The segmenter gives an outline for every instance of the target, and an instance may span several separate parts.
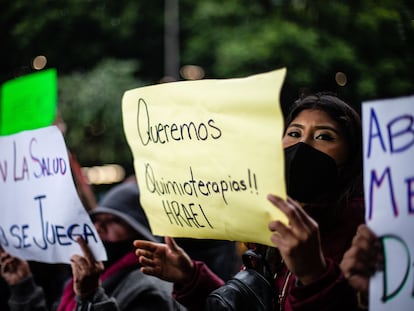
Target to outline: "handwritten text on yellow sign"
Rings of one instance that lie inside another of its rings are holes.
[[[269,192],[285,198],[283,151],[281,139],[283,134],[283,119],[280,109],[279,98],[286,71],[282,69],[271,72],[237,79],[183,81],[139,88],[125,92],[123,99],[123,118],[126,137],[133,153],[135,170],[141,191],[141,202],[145,210],[154,234],[181,237],[208,238],[256,242],[271,245],[269,232],[267,226],[271,219],[286,219],[277,209],[267,201],[266,196]]]

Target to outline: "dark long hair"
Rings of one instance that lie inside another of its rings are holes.
[[[339,192],[340,200],[347,200],[354,196],[362,196],[362,128],[360,116],[351,106],[332,93],[326,92],[320,92],[305,96],[294,103],[289,112],[286,119],[286,129],[293,120],[297,117],[299,113],[305,110],[312,109],[324,111],[339,125],[345,136],[348,147],[348,160],[341,172],[339,178],[340,179]]]

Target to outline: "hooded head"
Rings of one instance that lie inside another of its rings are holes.
[[[114,187],[110,190],[108,192],[98,204],[90,213],[93,221],[97,214],[109,214],[117,217],[123,221],[133,229],[137,234],[136,239],[142,239],[156,242],[160,241],[152,233],[145,213],[140,203],[138,185],[134,182],[125,182]]]

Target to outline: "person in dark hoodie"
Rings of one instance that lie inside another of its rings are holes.
[[[112,188],[104,197],[95,209],[89,213],[107,252],[108,260],[104,262],[96,261],[92,253],[85,242],[81,238],[77,239],[84,255],[75,254],[71,258],[72,278],[67,282],[57,307],[57,311],[106,310],[134,311],[141,310],[186,310],[171,297],[172,285],[157,278],[143,274],[138,263],[133,251],[132,241],[138,238],[154,242],[161,241],[156,237],[152,235],[145,213],[140,205],[138,185],[134,182],[126,182]],[[9,304],[11,311],[26,310],[47,310],[43,291],[34,281],[30,269],[25,261],[11,256],[3,251],[1,255],[2,263],[2,275],[10,287],[11,294]]]

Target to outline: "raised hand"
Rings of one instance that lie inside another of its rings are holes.
[[[104,269],[104,266],[102,262],[96,260],[92,252],[84,240],[80,237],[78,237],[77,240],[82,250],[84,256],[76,255],[76,254],[71,257],[71,265],[73,277],[73,288],[76,295],[83,298],[94,294],[97,289],[100,285],[100,276]]]
[[[32,275],[28,262],[24,260],[12,256],[8,253],[0,246],[0,255],[1,271],[1,275],[7,283],[9,285],[14,285],[20,282],[28,277]]]
[[[273,232],[271,240],[278,248],[287,267],[304,285],[309,284],[318,279],[323,273],[327,266],[322,251],[320,242],[319,227],[315,220],[312,219],[297,202],[290,198],[285,201],[278,196],[268,195],[268,200],[285,214],[288,219],[288,226],[279,221],[273,221],[269,223],[269,229]]]
[[[369,288],[369,280],[371,276],[376,270],[381,270],[384,264],[384,258],[380,239],[365,225],[360,225],[349,249],[345,254],[341,262],[340,267],[345,277],[356,290],[367,293]]]
[[[142,266],[141,271],[146,274],[155,276],[166,281],[172,282],[183,285],[187,284],[192,280],[194,273],[194,263],[185,251],[177,245],[173,238],[167,236],[165,239],[166,244],[160,243],[156,243],[143,240],[135,240],[133,245],[137,248],[135,252],[139,262]]]

